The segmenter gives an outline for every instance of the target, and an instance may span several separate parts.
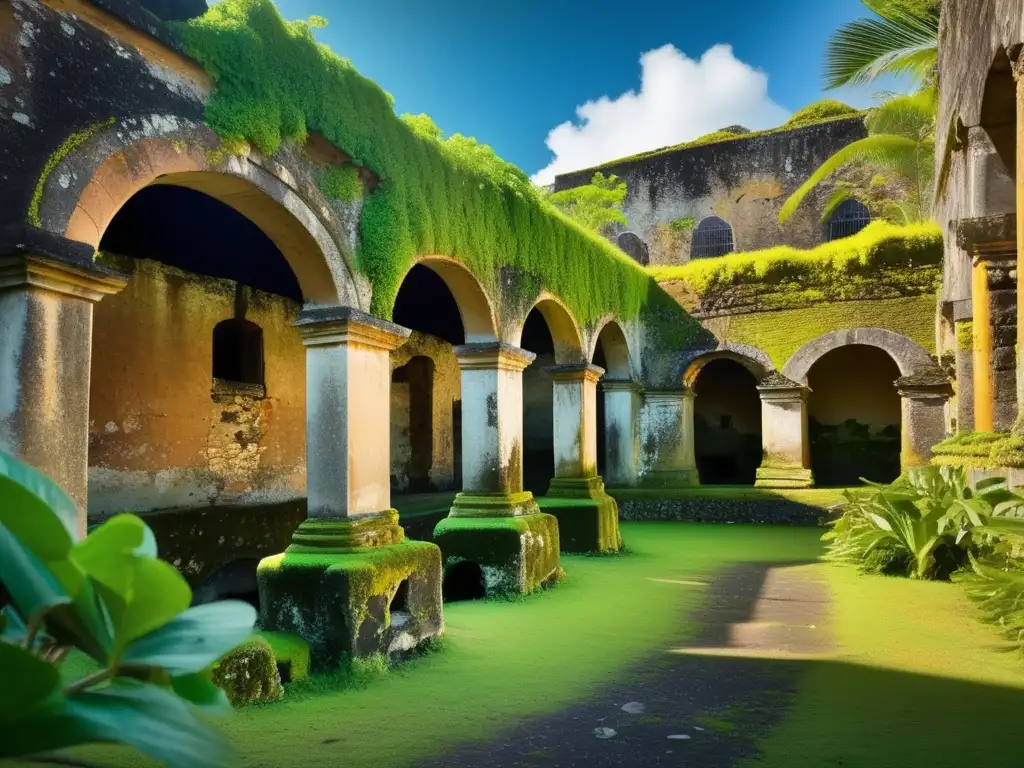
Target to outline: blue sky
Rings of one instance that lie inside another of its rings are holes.
[[[395,96],[397,112],[427,112],[443,130],[473,136],[528,172],[545,183],[553,173],[689,139],[737,122],[753,129],[777,125],[790,112],[822,97],[821,60],[828,36],[840,23],[868,14],[859,0],[677,0],[673,2],[589,0],[436,0],[380,0],[342,3],[330,0],[278,0],[286,19],[324,15],[330,22],[317,36]],[[871,92],[837,94],[857,107],[870,104]],[[551,137],[557,153],[546,145],[551,131],[567,121],[574,121]],[[577,116],[577,107],[596,100],[584,117]],[[656,50],[642,68],[641,55]],[[621,99],[631,89],[637,95]]]

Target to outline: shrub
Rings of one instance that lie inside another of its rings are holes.
[[[842,118],[855,116],[859,114],[858,110],[844,103],[831,99],[825,99],[809,105],[795,112],[785,124],[785,128],[795,128]]]
[[[282,682],[293,683],[308,677],[310,662],[310,651],[309,644],[303,638],[289,633],[272,631],[261,631],[259,635],[270,644],[277,662],[282,678]]]
[[[32,756],[35,761],[59,758],[42,754],[95,741],[125,744],[172,768],[215,768],[229,764],[233,756],[229,744],[197,714],[229,708],[226,698],[205,673],[212,662],[250,636],[256,613],[250,605],[232,600],[190,608],[192,593],[184,579],[170,564],[158,559],[154,534],[139,517],[118,514],[82,538],[76,506],[52,481],[0,451],[0,581],[9,591],[11,602],[0,615],[0,759]],[[92,660],[71,683],[62,679],[60,664],[75,648]]]
[[[231,705],[237,708],[256,703],[274,702],[281,699],[284,693],[275,655],[270,644],[265,638],[256,636],[231,651],[219,660],[212,670],[212,681],[225,692]]]
[[[1013,525],[1016,521],[1007,519],[1007,515],[1024,506],[1024,498],[1006,489],[1003,479],[983,480],[974,491],[968,486],[963,469],[950,467],[926,467],[912,471],[889,486],[871,485],[874,492],[850,494],[842,515],[822,538],[830,543],[829,559],[855,563],[864,570],[923,579],[948,579],[953,572],[967,564],[969,555],[978,552],[980,547],[992,547],[992,535],[997,535],[1002,526]]]

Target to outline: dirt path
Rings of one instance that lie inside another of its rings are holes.
[[[753,754],[755,739],[781,719],[800,679],[796,662],[766,660],[807,658],[827,652],[832,645],[825,628],[828,592],[808,568],[750,564],[731,569],[709,585],[704,609],[698,614],[699,632],[677,647],[661,649],[612,680],[591,699],[556,713],[519,721],[497,740],[467,744],[436,760],[421,763],[422,768],[508,768],[646,766],[684,765],[705,768],[728,768],[740,757]]]

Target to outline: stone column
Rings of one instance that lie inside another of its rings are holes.
[[[470,594],[500,595],[527,594],[561,578],[559,524],[554,516],[542,513],[531,493],[523,490],[522,463],[523,410],[522,371],[536,358],[533,353],[501,342],[466,344],[454,349],[462,372],[463,489],[454,500],[449,516],[436,525],[433,539],[441,548],[445,571],[452,590],[467,589]]]
[[[496,513],[516,515],[535,513],[538,509],[531,493],[523,490],[522,462],[523,418],[522,372],[535,358],[534,353],[502,343],[478,343],[455,347],[462,377],[463,492],[456,498],[452,513],[457,518],[466,507],[478,511],[482,505]]]
[[[767,488],[805,488],[813,485],[808,428],[807,399],[810,389],[777,373],[765,377],[757,387],[761,397],[763,461],[757,472],[755,486]]]
[[[105,295],[116,293],[126,285],[126,275],[94,265],[92,247],[27,227],[0,249],[0,449],[35,467],[62,487],[79,509],[79,529],[84,534],[87,522],[89,401],[92,341],[93,305]]]
[[[1012,213],[962,220],[958,224],[958,241],[972,256],[973,362],[974,428],[978,431],[1009,431],[1013,426],[1017,412],[1016,369],[1017,304],[1016,245],[1016,218]]]
[[[390,498],[390,353],[404,342],[411,331],[352,308],[336,306],[304,309],[295,324],[306,347],[307,471],[308,517],[294,533],[286,552],[263,558],[257,569],[260,598],[260,623],[264,629],[298,634],[309,643],[313,670],[336,669],[340,657],[403,654],[443,632],[441,552],[433,543],[406,540]]]
[[[411,331],[348,307],[328,307],[303,310],[295,324],[306,346],[307,474],[308,519],[295,533],[290,551],[307,548],[368,546],[392,543],[400,539],[400,530],[390,502],[390,352],[404,342]]]
[[[901,466],[904,470],[928,464],[932,455],[932,447],[946,437],[944,413],[945,404],[952,393],[948,378],[938,367],[932,370],[921,371],[899,379],[896,383],[897,390],[901,398],[902,411],[901,436]]]
[[[640,422],[640,440],[643,451],[641,457],[640,485],[654,487],[686,487],[699,485],[699,478],[695,463],[693,409],[694,391],[688,388],[671,391],[649,391],[645,393]]]
[[[974,431],[974,376],[973,353],[973,319],[971,301],[959,301],[953,303],[956,350],[955,355],[957,389],[956,394],[956,429],[958,433]]]
[[[636,485],[638,479],[639,435],[637,427],[640,418],[642,386],[633,381],[603,379],[600,385],[604,397],[605,413],[605,481],[611,487],[627,487]]]
[[[553,411],[554,475],[548,495],[556,496],[572,490],[576,492],[594,486],[596,481],[603,486],[597,474],[596,428],[596,410],[597,383],[604,372],[602,368],[588,364],[551,365],[544,369],[553,380]]]

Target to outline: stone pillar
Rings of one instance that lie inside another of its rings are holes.
[[[1017,412],[1016,369],[1017,304],[1016,245],[1016,219],[1013,213],[962,220],[958,223],[958,241],[972,256],[973,364],[974,426],[977,431],[1009,431],[1013,426]]]
[[[604,399],[605,415],[605,481],[611,488],[636,486],[638,479],[639,437],[638,424],[640,419],[642,387],[633,381],[604,379],[600,384]]]
[[[956,391],[956,431],[960,433],[974,431],[974,376],[973,353],[973,322],[971,301],[953,302],[956,352],[955,357],[957,390]]]
[[[502,343],[480,343],[455,347],[455,352],[461,370],[462,391],[463,492],[460,496],[472,496],[476,500],[487,497],[506,514],[529,514],[537,511],[531,494],[523,490],[522,462],[523,418],[522,371],[536,358],[533,353]]]
[[[807,404],[809,388],[776,373],[764,378],[757,387],[761,398],[763,461],[757,472],[755,486],[767,488],[806,488],[813,484],[810,456]]]
[[[928,465],[932,454],[932,447],[946,437],[944,413],[946,403],[952,392],[948,379],[938,367],[932,370],[920,371],[899,379],[896,383],[902,406],[901,441],[901,466],[903,470]]]
[[[292,543],[284,553],[263,558],[257,570],[260,598],[260,623],[264,629],[300,634],[310,645],[314,669],[336,668],[341,657],[406,652],[443,632],[440,550],[432,543],[406,540],[390,498],[390,352],[402,344],[410,331],[352,308],[338,306],[303,310],[295,324],[306,347],[307,471],[308,516],[292,536]]]
[[[92,247],[27,227],[0,250],[0,449],[31,465],[58,483],[79,509],[79,530],[84,534],[87,521],[88,468],[88,435],[93,307],[104,295],[116,293],[126,285],[126,276],[94,265]]]
[[[514,346],[495,342],[462,345],[454,348],[462,373],[463,490],[456,497],[448,517],[436,526],[433,537],[442,550],[446,574],[457,568],[458,580],[478,578],[487,596],[528,593],[561,578],[558,522],[552,515],[542,514],[532,494],[523,490],[522,463],[523,407],[522,372],[535,358],[534,354]]]
[[[642,448],[640,485],[653,487],[687,487],[699,485],[699,478],[695,463],[693,409],[694,391],[688,388],[670,391],[649,391],[645,393],[640,422],[640,441]]]
[[[548,508],[558,520],[562,552],[588,552],[617,551],[622,545],[618,524],[618,509],[615,500],[605,493],[603,480],[597,473],[596,431],[597,427],[596,411],[597,383],[604,370],[590,364],[551,365],[544,370],[553,378],[553,408],[555,473],[546,496],[559,499],[559,503]]]

